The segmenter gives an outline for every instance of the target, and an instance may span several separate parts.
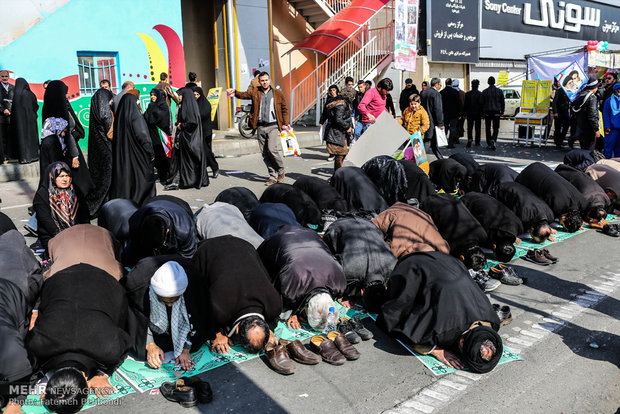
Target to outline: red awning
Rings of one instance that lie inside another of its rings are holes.
[[[328,56],[350,37],[354,33],[362,26],[378,11],[391,0],[353,0],[347,7],[339,12],[324,23],[305,39],[296,45],[292,50],[304,49],[311,50],[321,53]]]

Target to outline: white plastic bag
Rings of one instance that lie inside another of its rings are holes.
[[[447,147],[448,145],[448,141],[446,136],[445,129],[441,129],[440,127],[435,127],[437,143],[438,148]]]
[[[288,130],[283,130],[281,133],[281,143],[284,156],[301,155],[301,153],[298,142],[295,135],[293,130],[292,129]]]

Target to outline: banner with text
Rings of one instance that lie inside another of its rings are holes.
[[[396,69],[411,71],[416,71],[417,43],[418,19],[418,0],[395,0],[395,38],[394,65]]]
[[[479,59],[480,0],[453,0],[437,1],[427,0],[428,26],[427,30],[430,41],[430,50],[429,54],[431,62],[478,63]]]

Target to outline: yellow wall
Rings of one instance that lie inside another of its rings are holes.
[[[291,53],[291,72],[289,75],[289,56],[284,54],[309,35],[314,30],[302,16],[298,14],[294,7],[289,4],[286,0],[271,0],[272,4],[272,13],[273,35],[272,43],[273,51],[273,75],[274,83],[279,86],[289,99],[289,81],[292,80],[293,87],[311,73],[315,67],[315,57],[314,52],[305,50],[300,51],[298,50]],[[319,63],[323,60],[323,56],[319,53]]]

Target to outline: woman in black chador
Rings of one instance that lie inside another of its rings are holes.
[[[18,159],[21,164],[31,163],[38,160],[39,156],[39,146],[37,120],[37,111],[39,107],[36,97],[30,89],[26,80],[21,77],[16,80],[11,112],[11,120],[9,132],[8,150],[9,158],[14,159]]]
[[[123,198],[132,200],[140,205],[156,194],[155,181],[153,170],[153,148],[146,123],[138,108],[136,96],[127,92],[121,99],[114,118],[112,149],[112,180],[109,193],[109,199]]]
[[[169,183],[164,189],[167,190],[175,190],[179,188],[189,188],[193,187],[198,189],[209,184],[209,180],[206,169],[206,157],[204,153],[205,147],[202,135],[202,125],[198,105],[191,89],[187,88],[181,88],[178,92],[181,102],[177,117],[176,132],[172,156],[172,168]]]
[[[214,179],[219,175],[219,166],[212,150],[212,127],[211,114],[212,108],[204,93],[203,88],[196,86],[192,88],[196,98],[202,123],[202,134],[205,145],[206,165],[211,168]]]
[[[99,88],[91,98],[90,113],[88,146],[89,166],[90,173],[95,186],[88,199],[89,211],[92,216],[96,215],[102,205],[107,201],[112,177],[112,151],[111,130],[113,122],[113,117],[109,103],[113,96],[112,92],[103,88]]]
[[[148,128],[154,152],[154,163],[157,173],[160,182],[164,182],[168,179],[170,166],[170,162],[164,149],[159,130],[169,136],[172,136],[171,127],[172,127],[170,107],[168,105],[165,92],[161,89],[152,89],[150,93],[151,101],[144,115]]]

